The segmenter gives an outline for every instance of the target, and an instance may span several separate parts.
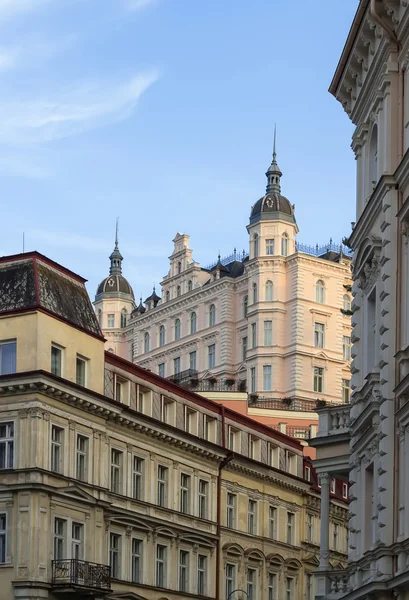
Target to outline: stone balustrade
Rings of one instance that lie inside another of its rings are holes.
[[[350,420],[350,404],[340,404],[338,405],[326,406],[318,410],[319,416],[319,424],[317,437],[324,437],[349,432]]]

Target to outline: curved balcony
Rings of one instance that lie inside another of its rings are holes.
[[[65,559],[61,560],[52,560],[52,583],[55,594],[58,590],[66,592],[71,590],[75,595],[75,597],[86,596],[93,596],[104,597],[104,592],[110,592],[111,586],[111,573],[110,566],[77,559]]]

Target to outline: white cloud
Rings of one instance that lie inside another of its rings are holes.
[[[23,145],[37,144],[65,138],[114,122],[121,121],[131,116],[141,96],[158,78],[158,73],[153,71],[135,76],[128,81],[119,85],[112,81],[98,84],[84,84],[52,94],[47,98],[24,102],[12,101],[0,102],[0,143]]]
[[[144,9],[144,8],[157,2],[157,0],[127,0],[127,8],[132,11],[136,11]]]
[[[22,14],[40,9],[43,6],[53,1],[54,0],[0,0],[0,19],[7,19]]]

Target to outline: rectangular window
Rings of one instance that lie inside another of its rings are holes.
[[[323,391],[323,386],[324,370],[323,368],[315,367],[314,370],[314,391],[317,392],[322,393]]]
[[[14,464],[14,422],[2,422],[0,425],[0,469],[4,469],[13,468]]]
[[[144,465],[144,459],[134,455],[133,460],[132,486],[133,494],[133,498],[139,500],[143,500],[143,487]]]
[[[158,471],[157,494],[157,504],[160,506],[165,507],[167,503],[167,495],[168,473],[168,468],[162,465],[158,465]]]
[[[51,432],[51,469],[53,472],[60,473],[63,471],[63,460],[64,438],[64,429],[54,425],[53,424]]]
[[[165,363],[160,363],[158,366],[158,372],[159,376],[164,377],[165,377]]]
[[[230,426],[229,425],[228,432],[228,446],[230,450],[235,451],[239,451],[238,445],[240,433],[239,431]]]
[[[242,361],[245,361],[247,356],[247,350],[248,340],[247,336],[246,336],[242,338]]]
[[[6,513],[0,513],[0,564],[5,564],[7,559],[7,517]]]
[[[335,523],[333,525],[333,548],[334,550],[338,550],[339,531],[339,525]]]
[[[274,573],[269,573],[268,576],[268,600],[277,600],[277,575]]]
[[[335,494],[336,490],[336,483],[334,478],[331,479],[330,488],[330,492],[333,494]]]
[[[111,533],[110,536],[110,562],[111,574],[112,578],[120,578],[121,562],[121,536],[117,534]]]
[[[208,518],[208,491],[209,485],[208,481],[203,480],[199,478],[198,499],[198,514],[199,518],[206,519]]]
[[[351,338],[348,336],[343,336],[343,360],[348,361],[351,359]]]
[[[250,372],[250,389],[251,393],[255,393],[256,389],[256,367],[251,367]]]
[[[264,391],[271,391],[272,389],[272,366],[270,365],[263,365],[263,387]]]
[[[286,539],[286,543],[289,544],[294,545],[294,530],[295,514],[290,512],[287,512],[287,520]]]
[[[84,554],[83,555],[84,543],[84,528],[83,524],[74,522],[72,524],[72,534],[71,539],[72,551],[71,558],[78,560],[83,560]]]
[[[342,485],[342,495],[343,499],[348,499],[348,484],[343,482]]]
[[[197,355],[196,351],[193,351],[189,353],[189,369],[192,371],[196,371],[197,369]]]
[[[180,374],[181,370],[181,361],[180,357],[178,357],[173,360],[174,374],[174,376],[176,376]]]
[[[198,555],[197,583],[197,594],[202,596],[206,595],[207,591],[207,556],[203,555]]]
[[[53,550],[53,554],[54,560],[63,560],[67,558],[66,553],[66,528],[67,524],[66,520],[59,518],[54,518],[54,531]]]
[[[17,344],[15,340],[6,341],[0,342],[0,375],[12,374],[16,372],[16,348]]]
[[[257,344],[257,325],[256,323],[252,323],[251,326],[251,334],[252,348],[256,348]]]
[[[217,420],[213,418],[208,415],[204,415],[204,437],[207,441],[216,442],[217,434]]]
[[[76,361],[76,384],[85,387],[86,383],[87,359],[84,358],[78,355],[77,354]]]
[[[274,255],[274,239],[266,239],[266,255]]]
[[[51,347],[51,373],[57,376],[62,377],[62,352],[63,354],[62,348],[57,346],[53,344]]]
[[[306,573],[306,600],[314,600],[315,595],[314,592],[314,575],[310,573]]]
[[[144,392],[142,391],[138,391],[137,407],[136,408],[137,411],[143,413],[144,411]]]
[[[342,379],[342,401],[345,403],[349,403],[350,399],[350,381],[346,379]]]
[[[116,376],[115,379],[115,399],[117,402],[121,402],[122,396],[122,387],[123,385],[121,380]]]
[[[115,314],[108,314],[107,316],[107,320],[108,328],[114,328],[115,326]]]
[[[131,571],[132,582],[137,583],[142,583],[142,551],[143,543],[140,539],[132,538],[132,554],[131,561],[132,559],[131,567]]]
[[[269,510],[269,536],[272,540],[277,538],[277,508],[270,505]]]
[[[208,346],[208,368],[214,368],[215,366],[215,344],[212,344]]]
[[[189,475],[182,473],[180,480],[180,512],[187,514],[190,512],[190,500],[191,478]]]
[[[325,325],[320,323],[315,323],[314,326],[314,346],[317,348],[324,348],[324,337]]]
[[[248,533],[254,534],[256,533],[257,509],[257,502],[253,500],[249,500],[248,503]]]
[[[189,552],[181,550],[179,554],[179,592],[189,592]]]
[[[235,565],[231,564],[225,564],[225,600],[230,600],[232,593],[236,588],[236,569]]]
[[[166,546],[161,545],[157,545],[156,552],[156,586],[162,588],[166,587],[166,570],[167,550]]]
[[[227,493],[226,511],[226,526],[234,530],[236,522],[236,506],[237,496],[231,493]]]
[[[304,473],[304,477],[306,481],[310,482],[311,480],[311,470],[309,466],[305,466]]]
[[[88,455],[89,441],[88,437],[79,434],[77,435],[76,456],[76,478],[82,481],[86,481],[88,472]]]
[[[294,578],[290,577],[286,577],[286,583],[285,588],[286,592],[285,596],[285,600],[293,600],[295,599],[294,590],[295,587]]]
[[[122,475],[123,453],[120,451],[115,449],[111,449],[111,492],[120,494],[122,491]]]
[[[187,406],[185,406],[184,417],[184,427],[185,431],[192,434],[197,435],[198,414],[197,411],[191,409]]]
[[[307,514],[307,540],[310,544],[314,542],[314,519],[313,515],[309,514]]]
[[[272,321],[270,320],[266,320],[268,321],[264,321],[264,346],[272,346]]]
[[[269,461],[271,466],[275,468],[279,468],[279,454],[280,450],[279,447],[272,444],[270,444],[269,447]]]
[[[172,407],[173,409],[174,402],[168,398],[161,396],[160,399],[160,417],[162,422],[169,424],[173,424],[173,412]]]
[[[255,569],[249,568],[247,570],[247,596],[248,600],[256,600],[256,580],[257,572]]]

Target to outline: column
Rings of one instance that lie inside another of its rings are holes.
[[[329,551],[329,527],[330,517],[329,513],[330,505],[329,501],[330,497],[330,477],[328,473],[319,473],[319,480],[321,487],[321,497],[320,520],[320,561],[319,570],[324,571],[329,570],[330,566],[329,561],[330,552]]]

